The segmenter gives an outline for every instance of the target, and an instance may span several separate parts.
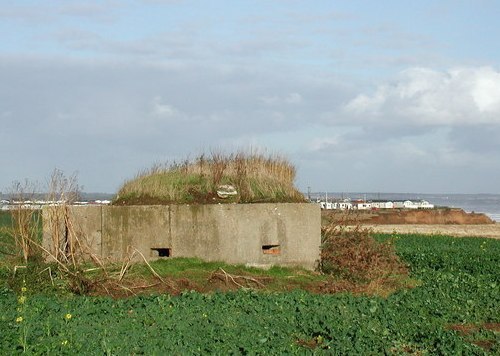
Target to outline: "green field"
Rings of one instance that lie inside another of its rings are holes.
[[[19,285],[11,288],[4,280],[11,270],[2,267],[0,290],[0,354],[10,355],[25,352],[29,354],[87,354],[91,355],[170,354],[413,354],[500,354],[500,240],[435,236],[430,237],[413,235],[399,236],[378,235],[377,240],[393,238],[398,253],[410,266],[412,277],[418,281],[416,288],[400,290],[386,298],[354,295],[346,293],[328,295],[314,294],[301,290],[286,292],[273,292],[244,290],[203,294],[187,291],[175,296],[159,294],[118,299],[33,292],[36,288],[28,283],[22,288],[23,272],[18,273]]]

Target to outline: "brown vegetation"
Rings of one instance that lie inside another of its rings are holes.
[[[396,254],[394,247],[390,240],[383,242],[377,242],[371,235],[371,231],[358,226],[350,229],[340,225],[332,224],[322,228],[323,242],[320,259],[320,270],[336,279],[324,284],[322,290],[329,293],[344,291],[372,294],[388,294],[401,287],[408,286],[408,269]]]
[[[407,234],[436,235],[440,235],[460,237],[474,237],[500,239],[500,224],[496,223],[497,224],[479,225],[428,225],[418,224],[412,225],[408,224],[398,225],[365,225],[377,233],[386,233],[390,234],[394,233]]]
[[[351,224],[371,224],[375,225],[398,224],[419,224],[428,225],[432,224],[451,225],[472,225],[492,224],[496,223],[483,213],[467,213],[461,209],[453,208],[435,208],[437,209],[421,210],[396,209],[355,211],[342,211],[322,210],[323,219],[329,223],[336,223],[341,222]]]
[[[483,323],[478,325],[474,324],[456,324],[450,325],[446,328],[457,332],[469,342],[474,344],[482,348],[487,351],[491,350],[498,341],[494,339],[472,338],[476,334],[480,334],[481,330],[492,331],[496,333],[500,332],[500,323]]]

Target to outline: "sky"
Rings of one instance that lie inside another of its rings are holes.
[[[297,168],[296,184],[300,190],[350,192],[470,193],[500,193],[500,24],[500,0],[367,1],[279,0],[120,0],[98,1],[57,0],[47,1],[0,0],[0,191],[7,192],[15,181],[28,180],[45,184],[55,168],[69,176],[75,174],[83,191],[115,193],[125,181],[156,163],[165,163],[192,158],[203,152],[251,150],[286,156]]]

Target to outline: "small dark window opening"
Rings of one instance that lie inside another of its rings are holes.
[[[279,255],[281,253],[280,246],[281,245],[272,244],[274,245],[262,245],[262,252],[265,254],[275,255]]]
[[[160,257],[170,257],[171,255],[171,248],[151,248],[152,251],[156,251],[157,256]]]

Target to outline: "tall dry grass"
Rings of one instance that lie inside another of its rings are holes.
[[[62,171],[55,169],[49,181],[46,199],[50,204],[43,208],[43,212],[27,202],[34,201],[35,196],[40,196],[40,193],[36,193],[36,185],[28,181],[24,184],[18,183],[14,184],[12,195],[14,201],[18,202],[12,213],[12,226],[10,230],[18,251],[20,251],[27,273],[38,271],[37,274],[47,271],[53,283],[52,267],[44,264],[44,260],[56,263],[59,274],[68,277],[69,288],[76,293],[83,293],[88,287],[89,282],[82,270],[81,263],[89,259],[101,268],[103,266],[98,257],[93,252],[80,228],[73,223],[71,206],[78,198],[80,189],[75,175],[68,178],[64,176]],[[44,221],[44,235],[42,238],[42,217]]]
[[[11,193],[11,197],[14,202],[14,208],[11,212],[12,220],[12,226],[10,230],[16,246],[26,264],[29,259],[41,257],[44,252],[52,256],[55,261],[68,263],[70,259],[75,266],[75,251],[77,244],[73,234],[68,227],[70,221],[69,212],[69,207],[77,198],[79,194],[79,187],[77,183],[76,175],[66,178],[62,171],[55,169],[48,184],[48,193],[45,200],[51,202],[50,206],[46,207],[46,225],[51,231],[51,242],[46,245],[50,245],[49,251],[42,240],[42,212],[35,202],[42,195],[38,191],[38,184],[27,180],[23,183],[19,182],[14,182]]]
[[[216,193],[219,186],[228,184],[235,187],[238,193],[237,198],[227,200],[232,202],[236,201],[244,203],[267,202],[305,202],[305,197],[294,186],[296,171],[295,167],[283,157],[278,155],[266,155],[253,152],[249,153],[241,152],[230,154],[224,154],[212,151],[209,155],[202,154],[194,159],[168,165],[156,165],[151,168],[141,172],[134,178],[124,183],[120,189],[115,200],[116,204],[186,203],[209,203],[221,202]]]
[[[41,220],[41,215],[38,210],[32,209],[26,202],[34,200],[38,189],[37,184],[26,179],[24,182],[14,182],[11,191],[11,197],[14,202],[15,208],[11,211],[12,221],[12,226],[11,233],[18,251],[20,252],[25,263],[36,255],[36,242],[39,241],[39,235]]]
[[[75,174],[67,178],[62,171],[55,169],[52,174],[49,182],[47,200],[55,203],[54,205],[46,208],[45,215],[47,221],[45,225],[50,232],[51,241],[45,241],[48,249],[46,252],[55,260],[63,264],[70,264],[76,267],[78,254],[77,251],[81,246],[81,242],[73,226],[69,207],[78,199],[80,188]]]

